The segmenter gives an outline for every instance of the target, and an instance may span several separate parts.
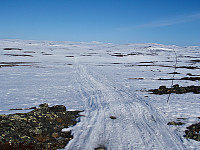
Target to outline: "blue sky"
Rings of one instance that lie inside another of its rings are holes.
[[[200,0],[0,0],[0,39],[14,39],[37,40],[68,41],[96,41],[116,43],[151,43],[172,44],[184,46],[187,45],[196,45],[200,46]]]

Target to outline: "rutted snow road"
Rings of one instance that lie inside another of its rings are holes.
[[[144,88],[149,89],[157,88],[162,85],[171,86],[171,82],[158,80],[159,79],[169,79],[174,68],[174,53],[170,50],[175,49],[179,59],[178,65],[181,67],[178,70],[177,78],[183,78],[189,74],[199,76],[199,69],[192,69],[188,70],[183,66],[191,66],[199,68],[199,61],[200,47],[186,47],[170,46],[152,43],[142,44],[127,44],[121,45],[109,43],[92,42],[88,43],[84,42],[64,42],[42,41],[4,40],[0,40],[0,53],[1,59],[0,66],[1,70],[0,103],[0,114],[6,114],[10,113],[9,108],[29,108],[29,106],[37,106],[42,103],[48,103],[51,105],[62,104],[66,106],[68,110],[73,109],[84,110],[82,119],[77,125],[71,128],[74,137],[68,144],[65,149],[70,150],[92,150],[99,146],[104,146],[109,150],[162,150],[199,149],[199,142],[186,139],[183,136],[186,127],[197,121],[193,118],[199,118],[199,95],[191,93],[171,96],[170,103],[166,105],[166,95],[159,96],[146,93]],[[177,128],[167,126],[167,123],[177,118],[188,118],[185,125]],[[194,81],[190,82],[182,80],[176,80],[176,83],[182,86],[199,85],[199,81]],[[110,119],[110,116],[115,116],[117,119]],[[143,99],[146,95],[150,99]]]
[[[74,76],[75,82],[79,83],[79,92],[85,105],[84,117],[81,117],[81,122],[74,127],[72,132],[74,136],[74,139],[70,141],[66,147],[67,150],[94,150],[94,148],[101,146],[105,146],[109,150],[133,150],[137,149],[152,150],[174,150],[185,149],[182,142],[180,138],[171,131],[170,131],[160,113],[154,108],[133,92],[128,91],[128,89],[121,87],[123,86],[118,87],[112,83],[107,80],[104,76],[96,72],[87,66],[81,65],[77,62],[76,65],[76,72]],[[116,116],[117,119],[110,119],[110,116]]]

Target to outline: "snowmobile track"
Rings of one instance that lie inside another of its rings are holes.
[[[98,72],[92,69],[87,66],[81,65],[77,61],[76,66],[76,72],[74,76],[74,80],[80,85],[78,90],[85,104],[84,117],[81,118],[81,122],[74,127],[72,132],[74,137],[69,143],[66,147],[67,150],[92,150],[99,146],[103,146],[110,150],[132,150],[136,149],[153,150],[179,150],[185,149],[180,138],[172,132],[171,132],[161,114],[154,107],[149,104],[142,98],[122,86],[118,87],[120,85],[115,85],[112,83],[105,77]],[[117,119],[111,119],[110,116],[115,116]]]

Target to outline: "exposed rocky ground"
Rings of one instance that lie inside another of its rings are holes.
[[[195,86],[179,87],[179,85],[177,84],[175,85],[171,88],[166,88],[166,86],[161,86],[157,89],[150,89],[149,91],[154,93],[151,94],[158,94],[158,95],[174,93],[178,94],[182,94],[192,92],[196,94],[200,94],[200,86]],[[200,141],[200,121],[199,123],[193,124],[187,127],[187,129],[185,131],[185,138],[192,139],[198,141]],[[168,122],[167,125],[173,125],[177,126],[184,125],[184,123],[179,121],[175,122],[176,121],[170,121],[172,122]]]
[[[171,121],[173,122],[168,122],[167,125],[183,125],[185,123],[179,122]]]
[[[187,127],[186,128],[184,137],[188,139],[192,139],[198,141],[200,141],[200,122],[198,123],[196,123],[191,125]],[[167,125],[169,125],[180,126],[185,125],[186,120],[190,119],[188,118],[177,118],[177,121],[172,121],[167,123]],[[197,118],[200,119],[200,117]]]
[[[193,124],[185,128],[188,128],[185,130],[185,134],[184,137],[188,139],[192,139],[198,141],[200,141],[200,121],[199,123]],[[186,124],[184,123],[179,120],[180,121],[172,121],[167,123],[167,125],[171,125],[180,126]],[[185,117],[184,119],[186,119]]]
[[[196,94],[200,94],[200,86],[193,86],[181,87],[177,84],[175,85],[171,88],[166,88],[166,86],[161,86],[157,89],[151,89],[147,91],[154,92],[151,94],[160,94],[158,95],[167,94],[173,93],[180,94],[192,92]]]
[[[79,111],[66,111],[66,107],[62,105],[57,105],[50,107],[46,104],[41,104],[39,108],[35,108],[33,111],[26,113],[21,113],[6,115],[0,115],[0,150],[13,150],[17,149],[24,150],[38,150],[47,149],[52,150],[57,149],[64,148],[69,141],[73,138],[70,131],[62,132],[62,128],[67,128],[76,124],[77,117],[79,117]]]
[[[192,124],[191,126],[187,127],[187,130],[185,130],[185,135],[186,133],[185,138],[193,139],[197,141],[200,141],[200,122],[196,124]]]

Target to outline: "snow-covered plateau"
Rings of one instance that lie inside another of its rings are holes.
[[[176,71],[174,83],[183,86],[200,86],[200,80],[179,80],[180,78],[192,76],[200,77],[200,47],[196,46],[183,47],[171,45],[164,45],[151,43],[143,44],[118,44],[95,42],[68,42],[42,41],[8,40],[0,40],[0,114],[6,114],[19,112],[21,111],[10,111],[11,108],[28,108],[36,106],[42,103],[47,103],[51,105],[61,104],[66,106],[68,110],[85,110],[81,113],[80,122],[75,126],[70,128],[74,137],[65,148],[67,150],[93,150],[97,147],[103,146],[110,150],[196,150],[200,149],[200,142],[193,140],[184,138],[186,127],[196,123],[200,122],[200,94],[189,93],[181,94],[171,94],[167,104],[168,94],[158,95],[152,94],[147,90],[152,89],[156,89],[163,85],[171,88],[172,80],[158,80],[174,78],[172,72]],[[181,120],[186,124],[179,126],[167,125],[168,122],[177,120],[177,118],[185,118]],[[110,116],[117,117],[111,120]],[[24,112],[29,110],[22,110]]]

